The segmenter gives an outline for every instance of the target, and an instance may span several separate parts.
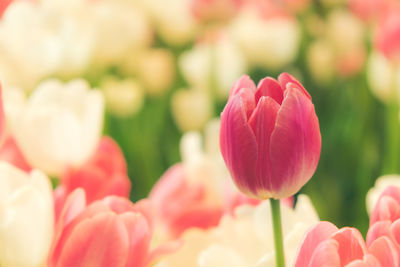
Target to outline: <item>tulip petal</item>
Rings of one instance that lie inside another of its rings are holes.
[[[255,101],[257,104],[261,96],[268,96],[272,98],[279,104],[281,104],[283,100],[283,91],[281,85],[274,79],[270,77],[268,77],[263,79],[258,83],[257,90],[255,94]]]
[[[366,256],[365,254],[362,260],[356,260],[345,266],[347,267],[379,267],[384,266],[386,267],[386,265],[381,265],[379,261],[372,255],[367,254]],[[388,267],[392,266],[390,265],[388,265]]]
[[[0,83],[0,144],[1,146],[5,138],[6,134],[6,120],[5,116],[4,111],[2,92],[2,87]],[[0,7],[0,17],[1,15],[1,5]]]
[[[392,222],[399,218],[400,218],[400,188],[393,186],[387,186],[381,194],[371,214],[370,225],[373,225],[375,222],[383,220],[389,220]]]
[[[348,227],[344,227],[334,234],[333,234],[331,238],[337,241],[339,246],[338,248],[338,252],[342,266],[344,266],[354,260],[363,259],[364,255],[366,254],[367,250],[364,240],[361,234],[357,229]]]
[[[243,100],[238,94],[229,101],[221,115],[220,144],[221,152],[232,177],[239,189],[251,196],[252,195],[248,187],[248,183],[247,181],[256,179],[255,173],[257,157],[257,145],[255,137],[252,130],[247,122],[245,107]]]
[[[309,263],[307,262],[303,265],[297,265],[295,266],[300,266],[305,267],[303,266],[314,267],[336,267],[345,266],[340,264],[340,259],[337,251],[338,247],[338,243],[334,240],[328,239],[318,245],[314,252],[314,253],[311,258]]]
[[[369,248],[369,253],[375,256],[375,258],[379,261],[382,266],[389,267],[395,267],[399,266],[399,255],[395,246],[389,238],[385,236],[384,236],[377,239],[373,242]]]
[[[110,213],[101,213],[83,221],[75,227],[64,247],[56,266],[61,267],[73,266],[76,267],[92,266],[105,267],[110,266],[121,267],[125,267],[128,251],[129,242],[124,225],[117,215]]]
[[[317,224],[311,228],[305,235],[297,254],[296,262],[295,267],[303,267],[308,265],[315,250],[320,243],[326,240],[334,233],[339,229],[336,226],[329,222],[322,221]]]
[[[120,216],[126,228],[126,234],[129,239],[129,250],[127,262],[125,266],[134,267],[145,267],[147,258],[149,252],[151,237],[151,232],[146,218],[142,214],[130,212],[122,214]]]
[[[258,145],[258,151],[256,171],[256,179],[251,182],[250,190],[260,198],[266,199],[271,197],[271,192],[273,192],[277,189],[273,181],[274,177],[271,172],[271,163],[269,150],[270,144],[270,137],[275,125],[275,120],[279,109],[279,105],[275,100],[268,96],[262,96],[259,101],[257,106],[252,115],[249,121],[249,124],[253,131]],[[267,190],[261,193],[260,189]]]
[[[374,241],[380,237],[383,236],[391,237],[391,225],[390,221],[379,221],[374,224],[369,228],[366,239],[367,246],[371,246],[371,245],[373,242]]]
[[[290,88],[285,91],[285,98],[277,115],[275,128],[271,136],[270,156],[271,160],[272,172],[275,184],[272,186],[278,189],[278,193],[273,197],[278,198],[284,198],[292,195],[298,191],[311,177],[315,172],[319,159],[321,147],[321,138],[318,119],[315,113],[314,106],[309,98],[308,98],[296,88]]]
[[[244,75],[238,79],[234,84],[231,89],[229,97],[229,100],[239,93],[239,92],[242,88],[246,88],[251,90],[254,94],[255,89],[256,91],[256,86],[255,84],[248,75]]]
[[[307,91],[299,81],[291,75],[287,73],[283,73],[279,75],[278,80],[281,85],[283,89],[283,91],[286,91],[287,89],[288,84],[292,83],[293,84],[306,96],[311,100],[311,97]]]

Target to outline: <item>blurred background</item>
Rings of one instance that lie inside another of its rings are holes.
[[[220,115],[232,85],[242,74],[248,74],[256,82],[266,76],[276,77],[282,72],[289,72],[300,80],[311,95],[319,118],[322,138],[322,149],[320,162],[314,178],[300,191],[310,196],[322,220],[328,220],[340,226],[356,226],[364,235],[369,224],[365,208],[365,194],[379,175],[399,172],[399,136],[398,92],[400,88],[400,24],[399,1],[393,0],[170,0],[0,0],[0,78],[4,87],[20,87],[29,94],[42,80],[53,77],[67,81],[76,78],[84,78],[94,87],[103,91],[106,102],[104,134],[112,136],[122,148],[128,164],[129,176],[132,182],[131,200],[137,200],[146,197],[152,186],[169,167],[180,160],[179,142],[183,133],[190,131],[202,131],[208,121]]]

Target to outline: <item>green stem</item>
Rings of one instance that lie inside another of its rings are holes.
[[[386,128],[385,149],[386,147],[385,155],[386,155],[384,163],[383,173],[388,174],[397,173],[398,169],[399,157],[399,143],[400,139],[399,130],[399,115],[398,111],[399,111],[397,103],[392,103],[387,105],[386,110],[386,118],[385,125],[386,123]]]
[[[285,266],[284,259],[283,238],[282,233],[282,228],[280,210],[280,200],[276,200],[271,198],[270,201],[271,211],[273,224],[274,240],[275,247],[276,265],[278,267],[283,267]]]

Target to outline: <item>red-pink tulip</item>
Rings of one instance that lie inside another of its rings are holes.
[[[56,225],[55,236],[48,262],[51,267],[73,266],[77,267],[82,266],[144,267],[149,265],[155,258],[169,249],[174,250],[173,246],[165,247],[152,251],[150,249],[150,244],[152,236],[152,225],[147,215],[143,213],[144,208],[138,204],[134,205],[127,199],[114,196],[107,197],[101,200],[96,201],[86,207],[85,195],[83,190],[79,189],[72,193],[68,198],[61,213]]]
[[[190,5],[191,3],[191,10],[194,16],[198,19],[202,21],[225,20],[229,19],[235,15],[238,11],[244,0],[191,0]]]
[[[279,76],[278,81],[268,77],[260,81],[257,87],[248,76],[244,76],[237,81],[232,88],[228,102],[221,115],[220,147],[223,157],[233,179],[238,188],[247,195],[261,199],[289,197],[299,191],[302,186],[309,180],[316,170],[320,154],[321,139],[318,119],[310,95],[298,81],[286,72]]]
[[[17,144],[14,139],[11,135],[7,135],[5,139],[3,145],[1,146],[0,153],[0,160],[9,162],[10,163],[18,168],[27,172],[30,172],[32,168],[31,167],[27,162],[25,158]]]
[[[394,8],[383,17],[377,28],[377,33],[375,39],[376,45],[380,51],[382,51],[385,56],[391,60],[398,62],[400,62],[400,4],[398,8]]]
[[[350,267],[365,267],[369,266],[384,267],[394,267],[399,265],[399,256],[395,246],[389,238],[385,237],[378,238],[367,247],[360,232],[356,229],[347,227],[340,229],[328,222],[320,222],[306,233],[299,250],[295,263],[295,267],[317,267],[321,266],[340,267],[345,266]]]
[[[176,164],[167,171],[154,186],[149,196],[150,201],[154,204],[157,221],[161,223],[164,227],[165,233],[169,238],[176,238],[185,230],[193,227],[205,229],[215,226],[218,224],[223,212],[221,203],[214,203],[207,198],[207,190],[203,184],[199,183],[192,183],[188,181],[184,167],[180,164]]]
[[[96,200],[101,199],[106,196],[113,195],[124,197],[129,197],[129,195],[131,184],[127,172],[126,163],[122,152],[115,141],[109,137],[103,137],[100,141],[97,150],[91,158],[82,166],[78,168],[70,168],[65,171],[61,178],[61,184],[57,193],[59,197],[64,193],[64,197],[79,187],[85,190],[87,202],[90,203]]]

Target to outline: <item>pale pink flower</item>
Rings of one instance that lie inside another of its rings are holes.
[[[385,237],[378,238],[367,247],[361,234],[358,230],[354,228],[346,227],[339,229],[334,225],[328,222],[320,222],[309,230],[306,234],[298,251],[295,267],[318,267],[323,266],[336,267],[340,267],[344,266],[349,267],[368,267],[366,266],[387,267],[398,266],[399,262],[399,256],[394,244],[389,238]]]

